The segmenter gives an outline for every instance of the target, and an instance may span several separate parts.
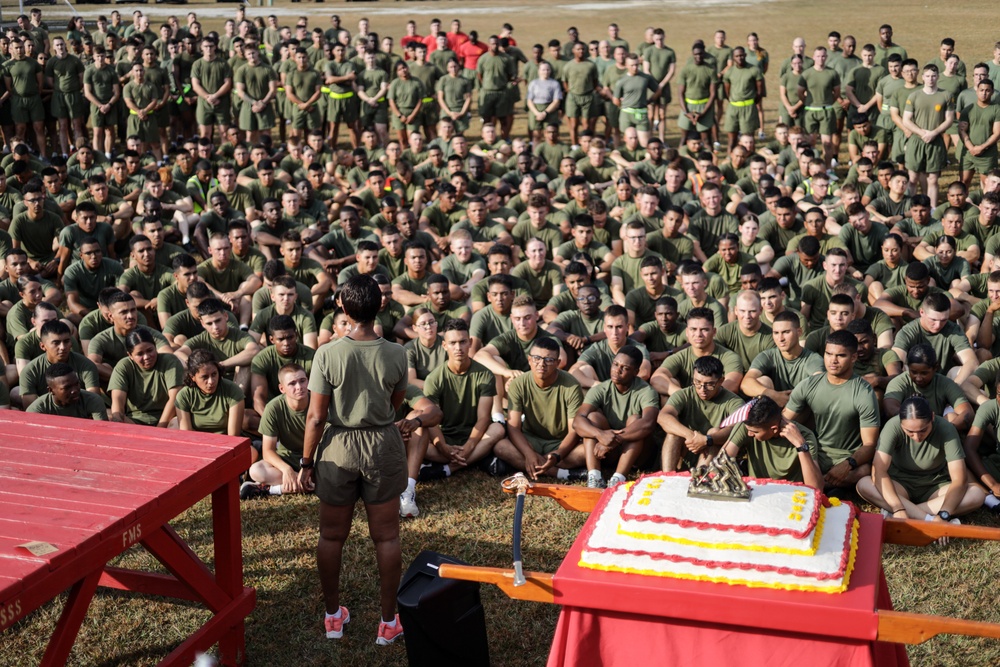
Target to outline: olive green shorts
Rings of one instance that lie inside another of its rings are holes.
[[[228,126],[231,121],[231,106],[228,99],[220,99],[218,105],[214,106],[210,104],[200,96],[196,102],[195,117],[197,124],[207,126],[224,125]]]
[[[566,97],[565,115],[568,118],[586,119],[592,117],[592,107],[594,104],[594,95],[590,93],[580,95],[578,94],[568,93]]]
[[[440,117],[440,108],[438,102],[433,98],[424,98],[421,114],[418,120],[424,127],[435,127]]]
[[[26,124],[44,121],[45,115],[43,105],[40,96],[23,97],[21,96],[13,96],[9,99],[12,119],[15,124]]]
[[[527,116],[528,124],[528,128],[530,131],[543,130],[546,125],[552,124],[559,125],[560,122],[558,110],[547,114],[541,122],[537,120],[534,114],[529,111]],[[546,107],[549,105],[543,105]]]
[[[511,114],[504,114],[508,105],[508,100],[506,91],[502,90],[486,90],[480,89],[478,104],[480,117],[486,119],[501,118]]]
[[[629,128],[633,127],[642,132],[646,132],[650,131],[649,115],[647,109],[629,109],[623,108],[619,110],[618,121],[618,129],[623,132]],[[607,122],[611,123],[610,115]]]
[[[925,142],[919,137],[914,135],[906,142],[904,163],[907,169],[911,171],[925,173],[940,173],[944,168],[947,161],[947,152],[942,139],[939,135],[929,144]]]
[[[358,121],[359,111],[359,99],[354,93],[330,93],[330,97],[327,98],[326,105],[326,113],[327,121],[333,123],[343,123],[350,124]],[[345,94],[349,97],[338,98],[334,98],[333,95],[342,95]]]
[[[85,118],[87,114],[88,104],[85,99],[82,92],[62,92],[56,91],[52,93],[51,106],[51,112],[54,117],[58,119],[70,119]]]
[[[991,151],[989,150],[977,156],[971,155],[967,149],[962,151],[960,156],[961,168],[964,171],[972,171],[978,174],[982,175],[986,174],[997,167],[998,161],[998,149],[994,146]]]
[[[833,107],[825,108],[814,107],[808,108],[804,111],[803,129],[808,133],[812,134],[831,135],[835,133],[837,128],[836,115]]]
[[[359,121],[362,128],[371,128],[375,125],[387,125],[389,124],[387,103],[383,102],[374,107],[364,103],[360,107]]]
[[[405,490],[407,485],[407,466],[405,446],[397,427],[393,424],[385,427],[350,429],[328,426],[321,440],[316,460],[315,475],[317,496],[324,503],[337,506],[352,505],[360,498],[367,504],[380,504],[392,500]]]
[[[912,503],[924,503],[939,489],[951,483],[950,476],[946,473],[942,475],[934,475],[928,472],[925,476],[919,477],[911,472],[905,475],[890,469],[890,478],[902,486],[906,491]]]
[[[275,114],[273,105],[270,105],[261,112],[253,113],[251,104],[243,104],[240,110],[239,119],[239,129],[246,131],[268,130],[275,126]]]
[[[119,123],[119,110],[117,105],[112,105],[107,114],[102,114],[98,111],[98,107],[90,106],[90,125],[95,128],[99,127],[106,128],[116,128]]]
[[[317,105],[315,105],[308,111],[303,111],[291,104],[290,109],[290,124],[293,129],[302,130],[321,129],[322,123],[322,115]]]
[[[731,133],[754,134],[759,127],[759,117],[756,104],[751,104],[744,106],[736,106],[731,103],[726,108],[724,120],[724,132]]]
[[[404,129],[408,132],[420,131],[421,127],[421,115],[418,113],[412,122],[408,123],[404,123],[399,117],[393,115],[390,120],[392,129],[399,131]],[[413,109],[400,109],[400,112],[406,116],[408,116],[412,113]]]
[[[143,143],[151,143],[157,141],[159,136],[158,132],[159,126],[154,114],[147,116],[146,120],[141,120],[137,114],[130,111],[127,123],[127,131],[128,135],[136,135]]]
[[[551,440],[539,438],[526,431],[522,430],[522,433],[535,452],[543,456],[555,451],[559,446],[562,440]]]
[[[471,120],[471,114],[468,112],[456,119],[452,119],[453,124],[456,134],[464,134],[469,128]],[[446,117],[440,114],[439,114],[439,118]],[[529,117],[529,126],[531,121]]]
[[[598,104],[602,107],[604,116],[606,119],[608,127],[619,127],[621,114],[619,107],[609,100],[601,100]]]
[[[705,113],[696,124],[691,122],[685,114],[681,113],[678,118],[678,127],[684,131],[689,131],[695,129],[699,132],[706,132],[715,125],[715,113],[714,104],[712,108],[707,108],[705,104],[694,104],[690,102],[686,102],[686,106],[689,113]]]

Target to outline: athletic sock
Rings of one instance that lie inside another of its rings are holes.
[[[930,514],[926,514],[925,516],[925,520],[928,521],[934,521],[936,517],[935,516],[935,515]]]
[[[569,472],[567,469],[559,468],[557,471],[556,476],[558,480],[567,480],[569,477]]]
[[[275,485],[270,485],[269,490],[270,495],[274,495],[278,496],[282,495],[282,485],[279,484]]]
[[[407,493],[415,492],[415,488],[417,480],[413,478],[408,478],[407,485]]]
[[[336,613],[332,614],[326,613],[326,618],[330,618],[339,619],[342,617],[342,610],[339,606],[338,609]]]
[[[988,509],[991,509],[999,505],[1000,505],[1000,500],[996,496],[992,494],[987,495],[985,499],[984,504]]]
[[[444,465],[443,466],[443,470],[446,476],[451,476],[452,472],[450,468],[450,465],[446,464]]]
[[[383,621],[381,622],[390,628],[395,628],[397,623],[395,615],[391,621]]]

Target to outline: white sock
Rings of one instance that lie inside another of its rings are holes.
[[[557,469],[556,478],[560,480],[565,480],[569,478],[569,474],[567,469],[560,468]]]
[[[925,520],[928,521],[934,521],[936,517],[935,515],[930,514],[926,514],[925,516]]]
[[[278,496],[282,495],[282,485],[278,484],[279,485],[271,485],[269,489],[269,494]]]
[[[443,470],[446,476],[450,476],[452,473],[451,468],[450,470],[450,465],[446,464],[443,466]]]
[[[595,476],[599,478],[602,478],[602,474],[600,469],[593,469],[588,471],[588,476]]]
[[[1000,500],[996,496],[992,494],[987,495],[984,502],[984,506],[990,509],[1000,504]]]
[[[395,617],[390,621],[382,621],[386,626],[392,628],[396,627],[397,622]]]
[[[332,614],[326,613],[326,617],[329,618],[340,619],[342,616],[342,609],[338,607],[338,609],[336,613]]]
[[[413,478],[408,478],[407,483],[407,493],[415,492],[415,488],[417,480]]]

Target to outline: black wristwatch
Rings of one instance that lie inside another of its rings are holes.
[[[714,446],[714,440],[712,436],[706,433],[705,435],[706,441],[706,446],[710,447]]]
[[[810,449],[808,445],[804,445],[800,446],[796,446],[795,448],[797,452],[804,453],[810,453]]]
[[[856,470],[859,466],[858,462],[852,457],[847,457],[847,461],[849,465],[852,470]]]
[[[305,469],[310,469],[314,467],[315,463],[313,459],[300,458],[300,468]]]
[[[562,456],[556,451],[552,451],[554,452],[550,452],[547,456],[552,457],[554,457],[557,464],[561,462],[562,460]]]
[[[942,510],[938,512],[938,516],[944,521],[948,522],[952,519],[951,513],[946,510]]]

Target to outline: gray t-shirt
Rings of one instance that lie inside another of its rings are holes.
[[[563,95],[562,87],[559,82],[553,79],[535,79],[530,82],[527,89],[527,99],[533,101],[536,106],[542,105],[546,106],[555,100],[562,99]]]

